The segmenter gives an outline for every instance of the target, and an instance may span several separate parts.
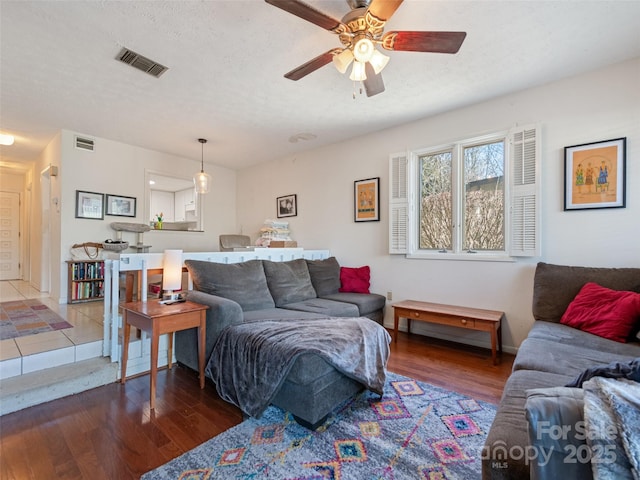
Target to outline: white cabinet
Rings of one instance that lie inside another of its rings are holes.
[[[189,216],[186,212],[195,212],[196,206],[195,204],[194,191],[193,187],[188,189],[175,192],[175,221],[187,221]]]
[[[150,221],[156,221],[156,215],[163,212],[163,220],[167,222],[173,222],[175,217],[176,212],[174,212],[175,208],[175,202],[173,193],[170,192],[151,190],[150,207]]]
[[[185,200],[185,209],[187,212],[192,211],[190,212],[195,212],[196,208],[195,196],[195,192],[193,188],[190,189],[186,191]]]

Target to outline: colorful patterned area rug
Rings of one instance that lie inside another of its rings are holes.
[[[73,328],[73,326],[45,305],[36,300],[28,299],[29,300],[4,302],[0,303],[0,340],[8,339],[63,329]]]
[[[260,419],[249,419],[166,464],[143,475],[140,480],[271,479],[301,480],[354,479],[468,479],[481,477],[481,456],[483,444],[496,412],[496,406],[389,372],[383,398],[366,391],[347,402],[314,433],[298,425],[290,415],[275,407],[270,406]]]

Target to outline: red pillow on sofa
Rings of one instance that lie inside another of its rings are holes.
[[[611,290],[590,281],[584,285],[574,299],[569,305],[562,317],[560,323],[609,339],[624,343],[627,339],[635,324],[640,316],[640,294],[636,292]]]
[[[370,279],[370,266],[364,266],[356,268],[342,267],[340,269],[340,276],[341,286],[339,290],[340,292],[363,293],[369,293]]]

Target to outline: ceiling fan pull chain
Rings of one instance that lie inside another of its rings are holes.
[[[362,82],[353,81],[353,91],[352,95],[354,100],[356,99],[356,93],[360,94],[361,96],[363,93],[363,86]],[[356,83],[359,83],[360,86],[358,87],[357,88]]]

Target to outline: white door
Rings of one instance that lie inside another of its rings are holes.
[[[0,280],[13,280],[20,279],[20,207],[19,194],[10,192],[0,192]]]

